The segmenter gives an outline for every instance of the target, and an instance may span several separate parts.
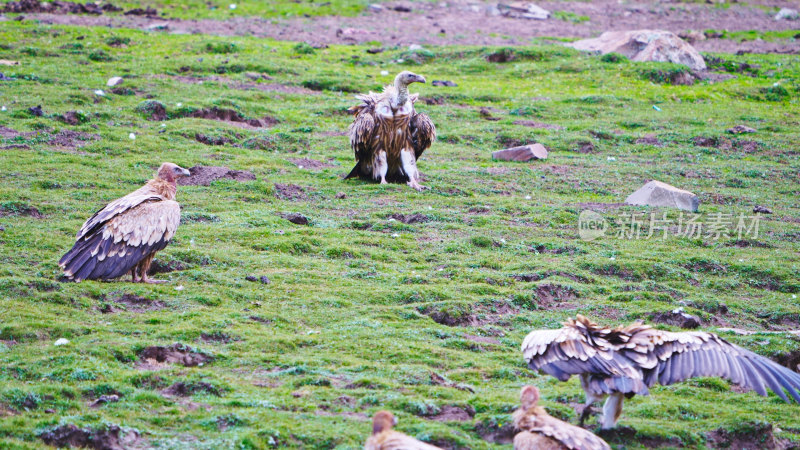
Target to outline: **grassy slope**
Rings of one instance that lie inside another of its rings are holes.
[[[437,47],[423,65],[392,62],[409,56],[402,49],[369,56],[362,47],[334,47],[309,54],[289,43],[5,23],[0,26],[0,59],[21,60],[23,65],[2,70],[18,79],[0,83],[1,125],[24,131],[69,129],[101,134],[102,138],[76,150],[48,146],[41,138],[16,139],[31,149],[0,150],[0,202],[7,214],[33,205],[46,216],[42,219],[13,214],[1,218],[0,309],[0,440],[15,446],[39,445],[36,433],[59,422],[92,425],[115,423],[140,430],[151,444],[170,447],[256,446],[357,447],[369,432],[368,422],[357,416],[327,413],[371,413],[384,407],[399,413],[401,430],[421,438],[472,448],[492,448],[477,435],[474,423],[502,424],[516,405],[518,388],[528,382],[542,387],[547,408],[564,418],[576,419],[569,403],[583,399],[576,379],[564,384],[526,371],[517,346],[530,329],[553,326],[578,312],[611,322],[635,320],[685,304],[689,312],[754,330],[785,329],[798,322],[800,208],[798,201],[798,56],[741,56],[728,59],[762,65],[757,76],[689,87],[654,84],[642,78],[635,63],[609,63],[559,47],[525,48],[514,63],[490,64],[483,58],[491,49]],[[188,220],[159,260],[184,262],[188,269],[164,275],[171,283],[159,286],[88,282],[61,285],[57,263],[84,219],[104,203],[137,188],[166,159],[184,165],[222,165],[256,173],[258,181],[180,188],[179,199]],[[432,190],[419,194],[403,186],[382,186],[339,180],[353,163],[346,137],[330,135],[349,125],[343,109],[354,103],[351,94],[338,91],[376,89],[402,68],[459,83],[456,89],[414,85],[425,97],[441,96],[444,105],[419,105],[435,120],[441,138],[419,163]],[[617,202],[653,177],[701,194],[703,212],[748,213],[758,203],[776,211],[762,224],[760,241],[773,248],[744,248],[700,240],[581,242],[577,237],[578,202]],[[799,440],[800,414],[777,398],[731,393],[726,383],[702,380],[654,389],[654,395],[630,400],[621,421],[640,433],[625,445],[634,448],[642,435],[678,438],[684,445],[703,446],[705,432],[755,419],[776,424],[782,437]],[[147,96],[164,102],[173,115],[181,109],[217,106],[238,109],[247,117],[275,116],[281,124],[267,130],[244,130],[218,122],[181,118],[161,123],[144,120],[134,109]],[[217,355],[217,361],[200,368],[171,367],[153,374],[134,368],[138,352],[145,346],[183,342]],[[692,136],[722,136],[726,128],[743,122],[760,130],[747,138],[762,145],[755,154],[693,146]],[[492,162],[488,153],[513,140],[542,142],[552,150],[549,161],[528,164]],[[520,312],[476,328],[439,325],[421,312],[441,309],[452,316],[506,305]],[[330,88],[314,96],[238,89],[249,72],[263,72],[288,85],[312,81]],[[160,387],[185,379],[210,383],[223,391],[221,396],[196,394],[192,400],[210,407],[195,409],[159,394]],[[796,340],[785,334],[725,335],[728,339],[767,356],[798,348]],[[156,312],[101,314],[102,304],[126,292],[166,303],[167,308]],[[432,422],[422,417],[445,405],[473,406],[475,422]],[[544,283],[572,288],[578,296],[553,309],[539,307]],[[309,199],[297,202],[275,199],[273,182],[300,184],[309,192]],[[118,74],[137,95],[97,97],[91,92]],[[298,169],[287,158],[331,159],[335,167],[314,171]],[[69,127],[47,116],[80,109],[90,121]],[[197,133],[228,137],[241,146],[205,146],[191,138]],[[120,402],[95,409],[86,406],[97,394],[111,391],[125,394]],[[408,226],[387,218],[395,212],[427,214],[432,221]],[[513,280],[510,275],[551,272],[585,277],[576,281],[558,274],[530,284]],[[474,388],[475,393],[430,384],[431,371]],[[275,213],[301,211],[313,220],[310,227],[292,225]],[[564,130],[539,130],[511,124],[522,119],[562,125]],[[225,333],[238,340],[225,344],[199,341],[200,333]],[[766,101],[764,91],[778,82],[787,89],[781,101]],[[208,42],[237,44],[234,54],[209,53]],[[667,144],[662,148],[632,143],[652,132]],[[481,120],[477,106],[497,107],[498,123]],[[573,151],[581,140],[593,141],[598,153],[582,154]],[[178,75],[221,78],[201,84],[180,83]],[[112,36],[131,38],[126,48],[112,48],[104,43]],[[46,117],[32,118],[25,109],[42,104]],[[97,63],[88,56],[102,49],[113,60]],[[269,276],[270,285],[245,281],[246,275]],[[466,335],[494,337],[495,343],[473,342]],[[680,176],[688,168],[706,176],[698,179]],[[62,336],[72,341],[65,347],[51,345]],[[255,315],[273,321],[263,325],[248,318]],[[535,252],[540,245],[566,253]],[[726,303],[728,314],[713,312]]]

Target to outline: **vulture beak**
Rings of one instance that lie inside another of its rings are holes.
[[[422,76],[421,75],[417,75],[417,79],[416,80],[417,82],[425,84],[426,83],[426,79]]]
[[[395,416],[393,416],[392,423],[393,426],[396,426],[398,423],[398,418]]]
[[[182,177],[183,176],[191,176],[191,174],[189,170],[188,169],[180,168]]]

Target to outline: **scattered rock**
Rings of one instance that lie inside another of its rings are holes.
[[[498,3],[497,7],[504,16],[515,18],[520,18],[536,20],[547,20],[550,16],[550,12],[532,3],[522,2],[511,2],[507,3]]]
[[[332,165],[321,161],[308,158],[296,158],[288,160],[301,169],[314,170],[330,167],[335,167]]]
[[[200,133],[195,133],[195,140],[206,145],[219,146],[223,145],[232,144],[233,140],[227,137],[223,136],[210,136]]]
[[[696,316],[684,312],[681,307],[672,311],[666,312],[655,313],[652,315],[651,320],[656,323],[661,323],[687,329],[695,329],[701,327],[701,320]]]
[[[221,179],[229,179],[237,181],[248,181],[257,180],[253,172],[233,170],[226,167],[210,166],[195,166],[189,169],[191,175],[187,177],[178,178],[178,185],[195,185],[208,186],[213,181]]]
[[[105,404],[118,402],[120,400],[120,396],[115,394],[108,395],[102,395],[88,406],[93,408],[97,408]]]
[[[149,7],[143,8],[137,8],[126,11],[123,15],[145,16],[151,18],[158,17],[158,12],[156,9]]]
[[[153,275],[161,273],[170,273],[176,271],[180,271],[185,270],[189,267],[184,263],[180,261],[173,260],[166,263],[160,260],[156,259],[152,261],[149,271],[149,275]]]
[[[432,83],[433,86],[455,87],[458,85],[454,82],[446,80],[433,80]]]
[[[412,8],[406,5],[396,5],[392,8],[394,11],[401,12],[411,12],[412,10]]]
[[[279,215],[285,219],[295,224],[302,225],[309,225],[309,219],[305,216],[299,213],[280,213]]]
[[[457,389],[474,393],[474,388],[468,385],[453,382],[446,379],[440,375],[434,372],[430,372],[430,377],[431,383],[435,385],[449,387]]]
[[[17,1],[8,2],[0,12],[13,13],[42,13],[65,14],[87,14],[100,15],[106,12],[114,12],[119,11],[122,9],[109,3],[102,4],[98,3],[88,2],[84,4],[57,0],[50,2],[41,2],[37,0],[21,0]]]
[[[245,277],[246,281],[252,282],[256,282],[259,281],[263,284],[270,284],[271,282],[269,278],[265,276],[262,276],[258,278],[255,276],[251,275]]]
[[[431,420],[443,422],[456,421],[463,422],[472,420],[476,411],[469,404],[466,408],[450,405],[445,405],[440,408],[440,412],[433,416],[427,417]]]
[[[481,107],[479,113],[481,117],[485,120],[493,121],[497,121],[502,120],[500,119],[502,118],[493,116],[491,111],[490,109],[485,107]]]
[[[755,205],[753,208],[753,213],[770,214],[772,214],[772,210],[764,206],[759,205]]]
[[[548,150],[541,144],[537,143],[530,145],[525,145],[496,151],[492,153],[492,158],[496,160],[509,161],[518,161],[525,162],[535,159],[539,160],[546,159],[548,155]]]
[[[376,54],[384,52],[386,50],[382,47],[377,47],[379,48],[370,48],[366,50],[367,53],[372,54]]]
[[[688,211],[696,212],[699,208],[700,200],[696,195],[688,191],[680,189],[665,183],[653,180],[649,182],[632,194],[626,198],[625,203],[631,205],[642,205],[653,206],[672,207]]]
[[[734,134],[756,133],[754,132],[758,131],[752,128],[751,128],[744,125],[737,125],[733,127],[728,129],[727,128],[727,133]]]
[[[192,367],[204,364],[214,360],[213,356],[202,353],[187,345],[179,343],[176,343],[171,346],[166,347],[162,346],[153,346],[145,348],[140,354],[140,361],[145,362],[149,359],[159,363],[176,364],[180,364],[186,367]]]
[[[28,111],[32,116],[39,117],[43,116],[43,113],[41,105],[37,105],[39,106],[32,107],[28,109]]]
[[[163,103],[153,100],[146,100],[137,105],[138,106],[134,109],[141,114],[145,115],[147,120],[156,121],[162,121],[167,119],[166,108]]]
[[[389,216],[389,217],[399,221],[405,224],[423,223],[427,222],[431,220],[427,215],[421,214],[411,214],[407,215],[399,213],[396,213]]]
[[[348,196],[343,192],[337,192],[335,196],[336,199],[344,199]]]
[[[585,154],[594,153],[595,149],[595,148],[594,144],[590,141],[581,141],[575,144],[578,146],[573,150],[579,153]]]
[[[11,216],[27,216],[38,219],[44,218],[44,215],[36,208],[24,203],[16,202],[9,202],[5,205],[0,207],[0,217]]]
[[[796,20],[800,17],[800,13],[796,10],[789,8],[781,8],[777,14],[774,17],[775,20]]]
[[[525,126],[527,127],[552,130],[563,130],[563,127],[558,125],[550,124],[528,120],[520,120],[512,123],[515,125]]]
[[[269,127],[278,123],[278,120],[270,116],[265,116],[260,119],[247,119],[235,110],[222,108],[213,107],[193,111],[187,115],[189,117],[221,121],[241,126],[248,126],[256,128]]]
[[[679,33],[678,36],[686,41],[691,44],[693,44],[696,42],[705,40],[707,38],[704,32],[693,30],[689,30],[691,31],[683,32]]]
[[[566,45],[577,49],[605,54],[613,52],[621,54],[634,61],[648,61],[669,62],[686,65],[693,70],[701,71],[706,69],[706,65],[701,55],[690,45],[671,32],[660,30],[637,30],[635,31],[607,31],[597,38],[580,40]]]
[[[62,115],[58,117],[58,120],[70,125],[78,125],[84,122],[88,121],[86,117],[82,112],[74,111],[67,111]]]
[[[109,87],[113,87],[118,85],[122,83],[123,82],[123,78],[118,76],[110,78],[107,82],[107,86]]]
[[[119,450],[134,447],[139,438],[139,433],[134,429],[122,429],[116,425],[104,425],[96,429],[87,428],[80,428],[72,424],[66,424],[51,429],[38,435],[45,444],[55,447],[91,448],[101,450]]]
[[[171,397],[188,397],[198,393],[205,393],[217,396],[221,394],[218,388],[206,382],[198,381],[193,381],[191,382],[176,382],[161,392],[163,395]]]
[[[744,422],[735,424],[736,429],[729,429],[721,428],[706,434],[706,445],[710,448],[728,448],[740,450],[751,450],[774,449],[779,447],[774,437],[772,424],[759,422]]]
[[[107,299],[104,297],[100,297],[107,302],[106,307],[100,310],[104,313],[118,312],[111,305],[112,303],[122,305],[125,307],[125,311],[141,313],[160,310],[166,308],[166,304],[158,300],[151,300],[143,297],[128,293],[126,293],[119,297],[115,298]]]
[[[368,10],[372,12],[381,12],[385,9],[384,8],[382,5],[378,4],[369,4],[368,6]]]
[[[307,195],[305,190],[301,187],[297,185],[293,184],[286,184],[274,183],[275,191],[275,197],[282,200],[289,200],[294,201],[307,199]]]

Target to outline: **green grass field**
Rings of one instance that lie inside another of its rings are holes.
[[[0,155],[0,448],[43,447],[39,435],[62,423],[101,428],[116,425],[137,430],[142,448],[359,448],[370,432],[369,416],[385,408],[399,415],[399,431],[451,448],[502,448],[481,436],[507,426],[522,384],[538,385],[549,413],[574,423],[583,394],[576,379],[565,383],[527,371],[518,348],[524,336],[535,328],[552,328],[578,312],[613,325],[680,308],[703,319],[703,330],[732,327],[756,331],[748,336],[722,331],[724,338],[771,358],[798,349],[798,337],[784,331],[800,329],[800,162],[800,58],[796,55],[718,55],[717,67],[737,75],[731,80],[682,86],[660,83],[683,69],[667,64],[643,64],[585,55],[557,45],[514,48],[511,63],[489,63],[485,57],[502,49],[469,47],[428,48],[413,53],[401,47],[370,55],[362,45],[324,48],[258,39],[190,36],[0,22],[0,59],[19,61],[19,66],[0,66],[8,81],[0,81],[0,127]],[[60,283],[57,262],[86,218],[106,203],[141,186],[163,161],[252,171],[258,180],[178,187],[184,224],[157,260],[180,270],[155,275],[170,283],[154,286],[115,282]],[[800,409],[775,397],[733,392],[728,382],[698,378],[627,401],[620,425],[634,430],[615,439],[615,448],[637,448],[657,441],[673,447],[706,447],[709,433],[722,429],[747,434],[769,422],[776,437],[800,444]],[[354,161],[345,135],[354,93],[378,89],[404,68],[458,87],[411,86],[427,100],[416,105],[437,124],[439,139],[418,163],[430,191],[341,180]],[[579,240],[578,214],[591,206],[618,228],[621,215],[651,211],[617,204],[651,178],[698,193],[704,219],[714,214],[751,216],[755,204],[774,211],[762,218],[758,236]],[[215,358],[202,366],[141,366],[140,354],[147,346],[185,343]],[[528,142],[541,142],[552,152],[546,161],[515,163],[491,161],[490,151]],[[234,110],[247,118],[273,117],[278,123],[268,128],[242,128],[229,123],[188,117],[196,110],[214,107]],[[168,121],[149,121],[139,110],[148,99],[165,104]],[[474,416],[462,421],[431,420],[450,405]],[[275,183],[301,186],[300,198],[284,198]],[[724,131],[740,123],[758,129],[754,134],[732,136]],[[309,226],[290,224],[279,213],[306,214]],[[190,393],[185,397],[165,395],[164,390],[181,381]],[[101,394],[119,394],[120,402],[89,407]],[[114,94],[105,84],[112,75],[125,78]],[[422,221],[406,224],[393,214],[420,214]],[[515,124],[521,120],[559,126],[551,129]],[[483,120],[479,108],[488,106],[498,121]],[[635,142],[650,134],[664,146]],[[325,163],[310,171],[303,157]],[[74,126],[58,119],[71,110]],[[142,296],[145,306],[124,301]],[[267,276],[269,284],[245,280]],[[41,117],[28,111],[41,104]]]

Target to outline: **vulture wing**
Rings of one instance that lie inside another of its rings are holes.
[[[411,133],[412,143],[415,153],[415,158],[418,160],[425,150],[431,146],[436,137],[436,132],[435,127],[428,115],[421,113],[412,115],[409,125]]]
[[[782,399],[789,402],[784,389],[796,402],[800,403],[800,373],[794,372],[764,357],[730,343],[714,334],[701,332],[690,332],[676,333],[649,328],[632,335],[631,343],[636,345],[619,350],[646,369],[644,381],[649,386],[656,384],[669,385],[695,377],[721,377],[733,383],[753,390],[763,396],[767,395],[767,387]]]
[[[110,204],[87,221],[79,232],[77,241],[73,247],[59,262],[67,277],[79,281],[86,279],[111,279],[119,277],[128,272],[143,259],[153,253],[164,248],[173,236],[180,222],[180,207],[178,203],[159,196],[144,196],[136,197],[131,194]]]
[[[582,428],[566,423],[551,416],[542,407],[537,407],[527,413],[536,412],[536,415],[529,420],[521,421],[529,426],[524,426],[524,430],[539,433],[557,441],[569,449],[580,450],[610,450],[610,446],[602,439],[590,432]]]
[[[574,326],[568,326],[558,330],[537,330],[530,333],[523,342],[522,347],[523,356],[531,370],[538,370],[555,377],[561,381],[566,381],[573,375],[589,375],[590,388],[594,392],[612,393],[616,392],[641,394],[646,395],[649,391],[643,381],[642,369],[635,364],[624,354],[615,351],[614,345],[600,335],[596,335]]]
[[[374,107],[378,100],[377,94],[371,93],[369,94],[356,96],[364,102],[347,110],[355,114],[354,120],[348,129],[351,146],[355,154],[356,161],[356,165],[345,179],[353,178],[359,175],[360,166],[363,161],[371,161],[374,149],[372,143],[376,127],[374,115]]]
[[[390,430],[370,437],[365,444],[365,450],[441,450],[441,448],[428,444],[396,431]]]

